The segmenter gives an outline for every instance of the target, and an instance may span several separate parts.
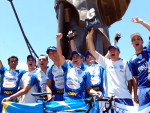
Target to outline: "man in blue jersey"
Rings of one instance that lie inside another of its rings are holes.
[[[8,71],[3,65],[0,59],[0,73],[2,77],[1,76],[0,91],[0,101],[1,103],[2,99],[10,96],[14,94],[18,91],[18,87],[19,87],[20,80],[22,76],[25,72],[24,70],[16,70],[16,68],[18,64],[18,57],[14,56],[10,56],[12,57],[8,58],[8,64],[10,68]],[[0,113],[2,110],[2,104],[0,104]],[[16,101],[16,99],[11,100],[14,101]]]
[[[66,100],[70,100],[74,99],[75,100],[80,99],[84,99],[85,97],[85,91],[86,91],[90,94],[96,95],[100,97],[101,99],[102,95],[101,92],[96,92],[96,91],[92,89],[90,81],[90,76],[88,76],[88,72],[86,72],[86,67],[84,63],[83,62],[83,58],[81,54],[76,51],[72,51],[71,56],[72,62],[66,62],[64,56],[62,55],[61,44],[60,46],[60,41],[63,35],[60,33],[59,32],[56,36],[57,44],[57,52],[59,56],[60,60],[60,64],[61,64],[64,71],[64,77],[65,81],[64,88],[64,99]],[[72,44],[71,46],[73,46]]]
[[[131,35],[131,41],[133,46],[135,50],[135,54],[133,56],[130,60],[130,66],[131,72],[133,76],[134,95],[134,100],[137,104],[139,101],[139,105],[141,106],[146,104],[150,102],[150,81],[148,79],[148,65],[150,49],[150,40],[148,43],[147,47],[143,47],[143,42],[144,44],[142,37],[139,33],[134,33],[132,34]],[[132,19],[132,22],[139,23],[144,26],[150,31],[150,25],[145,22],[141,19],[137,17],[136,17]],[[139,92],[137,97],[137,95],[137,87],[139,87]]]
[[[108,97],[115,96],[115,101],[119,103],[127,105],[132,105],[133,107],[133,104],[131,96],[131,89],[132,77],[130,72],[129,69],[127,61],[124,60],[119,57],[120,51],[119,47],[116,45],[110,45],[108,48],[109,53],[110,57],[110,59],[107,58],[98,53],[95,49],[93,41],[93,36],[94,30],[92,27],[91,31],[88,32],[87,38],[87,42],[90,53],[96,58],[96,62],[101,65],[105,70],[106,68],[105,78],[106,86],[105,84],[106,89],[105,92],[105,96]],[[130,87],[130,89],[127,88]]]
[[[85,54],[85,60],[88,67],[87,68],[88,72],[89,71],[91,79],[90,80],[92,85],[92,89],[94,89],[96,91],[101,91],[104,96],[103,80],[104,68],[98,64],[97,64],[95,60],[96,60],[92,54],[88,51],[86,51]],[[90,97],[90,95],[86,93],[86,98]]]
[[[51,99],[51,91],[47,86],[46,82],[47,82],[46,72],[47,72],[48,57],[45,55],[40,55],[38,59],[38,63],[40,67],[37,72],[32,75],[29,82],[27,86],[16,93],[12,95],[9,97],[3,99],[2,102],[9,101],[22,95],[25,94],[36,84],[36,85],[38,89],[38,93],[42,93],[46,92],[50,93],[50,94],[47,95],[47,97],[44,97],[49,100]]]
[[[51,88],[53,96],[54,96],[54,101],[63,101],[64,87],[64,74],[61,64],[60,66],[60,61],[59,56],[58,56],[56,47],[52,46],[50,46],[49,48],[48,46],[46,53],[47,53],[49,57],[54,63],[51,67],[52,68],[49,68],[47,73],[48,77],[47,81],[47,85]]]

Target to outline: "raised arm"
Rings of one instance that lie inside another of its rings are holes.
[[[121,33],[116,33],[115,38],[114,36],[114,40],[112,44],[113,45],[117,45],[118,42],[121,37]],[[105,56],[106,58],[110,59],[110,57],[109,50]]]
[[[145,22],[141,19],[138,17],[134,17],[134,19],[133,17],[131,21],[135,23],[139,23],[145,27],[150,31],[150,24],[149,24]]]
[[[77,50],[74,39],[75,39],[76,36],[75,33],[74,33],[71,31],[69,31],[67,36],[69,39],[72,52],[73,51],[77,51]]]
[[[63,34],[61,33],[57,33],[59,34],[56,34],[57,47],[57,51],[60,61],[60,65],[63,65],[65,61],[65,59],[63,55],[62,55],[61,42],[60,43],[62,36],[63,38]]]
[[[98,59],[99,55],[99,54],[95,49],[94,42],[93,41],[93,37],[94,29],[92,28],[88,33],[87,38],[86,36],[86,40],[89,52],[97,59]]]

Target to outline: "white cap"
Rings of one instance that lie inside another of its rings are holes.
[[[138,36],[142,38],[142,36],[137,32],[134,33],[130,35],[131,39],[131,41],[134,36]]]

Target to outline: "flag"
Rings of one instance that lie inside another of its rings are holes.
[[[88,109],[88,105],[82,100],[75,100],[71,101],[57,101],[45,102],[45,107],[47,111],[57,112],[62,111],[71,111],[75,110],[79,111],[83,112],[81,111],[86,111]],[[3,104],[3,108],[4,108],[2,113],[42,113],[43,111],[43,104],[41,103],[24,103],[24,104],[12,102],[4,102]]]

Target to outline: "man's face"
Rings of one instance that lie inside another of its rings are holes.
[[[117,49],[113,47],[109,50],[110,57],[111,59],[115,59],[119,57],[120,51]]]
[[[143,49],[143,41],[140,36],[134,36],[131,41],[132,41],[132,44],[133,46],[137,52]]]
[[[36,62],[34,58],[30,57],[29,57],[27,61],[28,68],[35,68],[36,64]]]
[[[91,55],[90,54],[86,56],[86,61],[88,65],[91,64],[95,64],[95,58]]]
[[[78,54],[73,54],[72,57],[72,62],[75,66],[79,66],[80,64],[83,60]]]
[[[15,58],[11,58],[8,64],[10,67],[10,69],[16,69],[16,68],[18,64],[18,60]]]
[[[45,67],[46,69],[48,62],[48,58],[47,60],[46,56],[40,56],[38,59],[38,63],[40,67]]]
[[[57,51],[53,50],[50,50],[48,54],[50,59],[54,61],[58,58],[58,56]]]

